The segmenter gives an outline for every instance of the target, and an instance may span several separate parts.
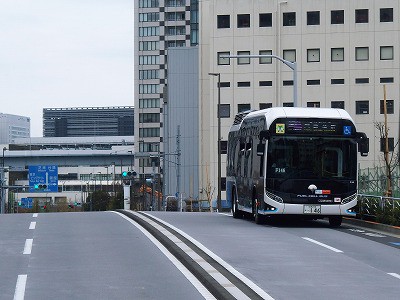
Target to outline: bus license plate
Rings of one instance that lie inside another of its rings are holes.
[[[321,214],[321,205],[304,205],[303,208],[303,213],[306,214]]]

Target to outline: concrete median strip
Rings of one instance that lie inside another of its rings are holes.
[[[273,298],[226,263],[219,263],[223,260],[210,251],[205,251],[199,247],[193,239],[189,240],[187,236],[176,230],[170,225],[154,217],[147,214],[121,210],[117,211],[132,219],[137,222],[153,235],[162,244],[210,291],[215,298],[220,299],[273,299]]]

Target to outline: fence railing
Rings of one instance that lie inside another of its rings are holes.
[[[400,226],[400,198],[389,197],[363,194],[358,194],[358,203],[356,211],[359,218],[368,220],[372,220],[383,223],[393,225]]]

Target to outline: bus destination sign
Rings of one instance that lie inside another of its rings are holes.
[[[355,129],[351,122],[343,122],[343,120],[339,120],[303,119],[288,119],[286,120],[277,120],[276,125],[276,129],[275,133],[278,134],[300,135],[301,134],[324,135],[351,136],[355,134]]]

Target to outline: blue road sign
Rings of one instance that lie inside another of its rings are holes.
[[[21,198],[21,207],[26,208],[32,208],[33,198]]]
[[[29,166],[29,192],[58,192],[58,166],[54,165],[40,165],[36,166]]]

